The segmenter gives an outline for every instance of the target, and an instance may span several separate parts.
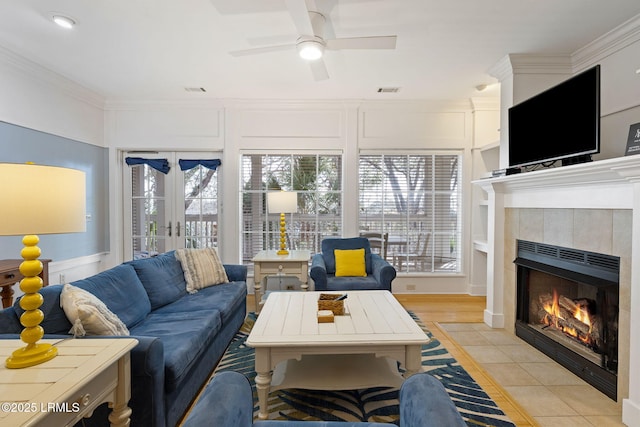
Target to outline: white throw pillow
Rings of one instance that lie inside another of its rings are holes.
[[[60,298],[60,304],[72,326],[71,332],[74,336],[97,335],[111,335],[115,336],[130,335],[126,325],[114,313],[109,310],[105,304],[94,295],[85,290],[66,283],[63,287]]]
[[[210,286],[229,282],[225,269],[218,256],[217,251],[213,248],[204,248],[202,249],[178,249],[175,253],[176,257],[180,262],[183,270],[186,283],[186,290],[190,293],[194,293],[201,289]]]

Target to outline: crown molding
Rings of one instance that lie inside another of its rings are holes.
[[[42,83],[78,100],[97,108],[104,109],[105,103],[105,98],[101,95],[59,74],[20,55],[0,45],[0,63],[5,64],[21,73],[25,73]]]
[[[572,61],[575,69],[578,70],[588,67],[596,63],[618,51],[634,43],[640,41],[640,15],[637,15],[602,36],[576,51],[572,55]]]

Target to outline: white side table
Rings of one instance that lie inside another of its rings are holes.
[[[302,284],[301,287],[303,291],[308,291],[308,264],[311,256],[311,252],[307,250],[291,250],[288,255],[277,255],[277,250],[262,250],[252,260],[254,264],[254,295],[255,299],[256,313],[260,312],[260,304],[262,296],[262,282],[266,277],[279,275],[294,276],[298,278]]]
[[[2,362],[0,369],[0,425],[13,426],[54,426],[73,425],[85,416],[90,416],[97,406],[108,401],[112,409],[109,420],[113,427],[129,426],[131,410],[127,405],[130,398],[130,358],[129,351],[137,344],[137,340],[128,338],[116,339],[98,339],[82,338],[62,341],[47,339],[41,342],[57,343],[58,355],[53,359],[39,365],[20,369],[7,369]],[[21,340],[0,340],[0,358],[5,359],[16,349],[24,345]]]

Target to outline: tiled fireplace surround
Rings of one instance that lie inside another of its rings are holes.
[[[488,194],[488,240],[487,307],[485,311],[485,322],[490,326],[514,332],[516,304],[516,266],[512,263],[516,257],[516,239],[526,240],[619,256],[621,260],[620,283],[619,341],[618,398],[623,407],[623,422],[629,426],[640,426],[640,365],[629,361],[640,360],[640,221],[635,221],[635,229],[633,218],[640,218],[640,156],[634,156],[477,181]]]

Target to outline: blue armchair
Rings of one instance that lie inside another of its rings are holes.
[[[367,290],[391,290],[392,281],[396,276],[396,269],[379,255],[371,252],[369,239],[362,237],[353,238],[329,238],[322,241],[322,253],[313,255],[310,272],[310,276],[314,282],[316,291]],[[334,253],[336,249],[343,250],[358,249],[365,249],[365,257],[366,277],[336,277],[336,259]]]
[[[388,427],[394,427],[394,424],[367,422],[313,421],[253,421],[253,411],[254,405],[250,383],[245,376],[237,372],[227,371],[215,375],[213,379],[202,394],[183,425],[183,427],[221,426],[228,427]],[[465,422],[441,383],[434,377],[426,373],[420,373],[412,376],[403,383],[399,393],[400,411],[400,427],[467,427]]]

